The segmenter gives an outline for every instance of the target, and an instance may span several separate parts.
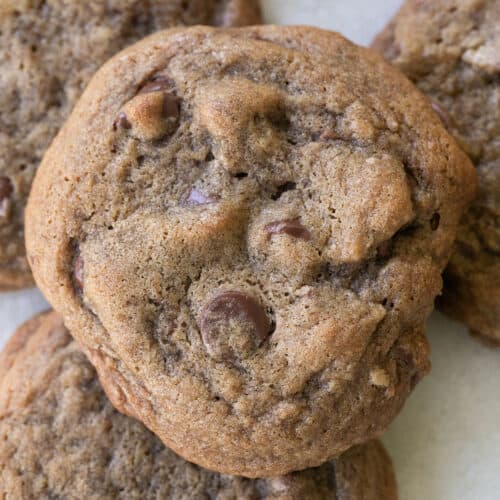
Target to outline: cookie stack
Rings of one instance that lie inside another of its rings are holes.
[[[37,117],[35,135],[13,125],[0,144],[13,157],[0,167],[0,196],[6,213],[5,235],[18,234],[12,256],[2,246],[0,276],[5,287],[20,286],[30,279],[21,244],[23,202],[37,168],[26,211],[26,255],[37,284],[56,311],[37,316],[16,332],[0,357],[0,495],[6,498],[339,499],[392,500],[397,496],[390,460],[377,440],[401,408],[414,386],[429,371],[429,351],[423,328],[438,294],[462,216],[476,193],[476,174],[468,156],[470,117],[450,127],[454,91],[440,95],[441,77],[460,82],[480,77],[447,56],[435,73],[424,71],[428,33],[423,31],[418,50],[404,40],[414,10],[441,31],[448,21],[455,36],[467,38],[461,23],[467,6],[450,10],[441,2],[411,1],[376,43],[403,68],[416,68],[409,76],[440,103],[428,101],[403,74],[374,51],[358,47],[336,33],[305,27],[182,27],[156,33],[115,55],[98,70],[76,103],[81,90],[94,70],[84,43],[65,40],[81,57],[69,80],[56,71],[43,77],[57,79],[64,97],[62,106],[40,77],[29,82],[55,97],[37,99],[47,110],[42,114],[28,101],[19,107],[12,96],[19,95],[19,77],[12,85],[6,120],[20,123],[19,113]],[[54,23],[100,12],[94,35],[108,58],[120,46],[166,25],[204,23],[241,25],[257,22],[258,7],[250,1],[148,3],[148,7],[109,7],[110,2],[58,6]],[[467,218],[484,221],[481,210],[473,208],[462,222],[460,238],[467,240]],[[470,53],[488,71],[494,49]],[[111,42],[103,26],[118,22],[124,33]],[[25,170],[9,146],[22,138]],[[11,27],[31,17],[6,12]],[[492,149],[487,149],[483,161],[499,162]],[[453,259],[446,276],[457,276]],[[62,124],[39,166],[37,162]],[[127,8],[149,18],[130,17]]]
[[[437,304],[445,313],[466,324],[473,335],[491,345],[500,345],[500,97],[500,4],[497,0],[465,1],[450,0],[428,1],[407,0],[395,19],[375,40],[373,45],[410,78],[430,98],[434,108],[441,118],[445,126],[473,161],[479,180],[479,193],[472,206],[462,220],[449,264],[444,275],[444,292]]]

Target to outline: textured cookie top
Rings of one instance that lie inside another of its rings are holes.
[[[446,271],[444,295],[440,303],[445,311],[466,322],[473,332],[500,342],[500,3],[496,0],[408,0],[390,25],[375,39],[374,46],[402,70],[426,94],[433,99],[434,106],[450,133],[454,135],[476,165],[480,183],[479,196],[461,224],[454,254]]]
[[[1,0],[0,6],[0,289],[21,287],[33,283],[25,256],[23,222],[25,205],[34,173],[46,149],[69,113],[94,72],[111,56],[126,46],[159,29],[177,25],[209,24],[228,25],[257,24],[260,18],[257,0],[135,0]]]
[[[66,126],[48,151],[36,180],[28,208],[28,247],[37,282],[93,361],[115,406],[142,420],[171,447],[189,460],[219,471],[252,476],[269,476],[315,466],[382,431],[398,410],[412,386],[428,369],[428,351],[421,329],[441,285],[440,272],[445,263],[460,214],[474,191],[475,179],[471,164],[445,131],[425,98],[400,74],[373,52],[355,46],[339,35],[306,27],[270,27],[235,30],[192,29],[165,32],[152,36],[112,59],[94,78]]]
[[[369,498],[375,500],[395,500],[397,495],[391,463],[380,443],[374,441],[351,450],[338,459],[317,468],[269,480],[251,480],[217,474],[202,469],[185,461],[163,446],[160,440],[138,422],[117,412],[110,404],[100,386],[94,369],[72,339],[56,313],[47,313],[32,319],[16,332],[0,357],[0,496],[7,498],[122,499],[251,500],[263,499],[302,500],[361,500]]]

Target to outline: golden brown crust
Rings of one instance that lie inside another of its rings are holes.
[[[0,400],[0,498],[18,498],[117,499],[142,499],[203,500],[210,498],[221,500],[331,500],[396,500],[397,494],[391,462],[380,443],[374,441],[355,448],[340,458],[321,467],[270,480],[250,480],[213,473],[186,462],[169,450],[139,422],[118,413],[107,400],[99,385],[95,371],[62,325],[61,319],[53,312],[37,316],[22,326],[14,335],[0,357],[0,394],[14,397]]]

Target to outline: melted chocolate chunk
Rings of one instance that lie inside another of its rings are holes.
[[[308,229],[301,224],[298,219],[289,219],[271,222],[271,223],[266,225],[265,229],[270,237],[276,234],[286,234],[293,237],[302,239],[306,241],[311,240],[311,234]]]
[[[131,124],[128,119],[126,114],[124,112],[120,112],[115,120],[113,124],[113,130],[118,130],[118,128],[129,129],[131,128]]]
[[[137,94],[140,94],[158,92],[163,92],[164,96],[164,114],[165,118],[171,118],[178,119],[180,115],[180,107],[182,99],[174,94],[172,92],[175,87],[175,82],[166,76],[158,75],[144,85]]]
[[[84,274],[84,264],[82,256],[78,255],[74,260],[73,269],[73,280],[75,288],[78,293],[82,293],[83,289],[84,277],[83,272]]]
[[[175,87],[175,83],[171,79],[167,77],[162,75],[157,75],[159,76],[154,77],[141,88],[138,93],[140,94],[161,91],[167,91],[171,90]]]
[[[219,197],[215,195],[207,195],[196,188],[192,188],[188,195],[184,199],[182,204],[187,205],[202,205],[216,203],[219,199]]]
[[[202,338],[208,352],[214,359],[221,361],[247,358],[254,352],[271,333],[272,325],[264,309],[256,299],[242,291],[225,291],[213,298],[205,307],[202,312],[199,324]]]

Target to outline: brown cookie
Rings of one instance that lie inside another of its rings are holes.
[[[177,25],[212,24],[227,26],[232,25],[257,24],[260,19],[258,0],[123,0],[92,0],[87,2],[71,0],[3,0],[0,5],[0,134],[0,290],[20,288],[33,284],[24,249],[24,209],[34,174],[46,149],[73,107],[77,99],[98,67],[119,50],[156,30]]]
[[[444,275],[444,293],[437,303],[443,311],[466,324],[472,333],[490,342],[500,344],[500,2],[496,0],[407,0],[398,15],[376,39],[373,45],[408,76],[432,101],[432,105],[449,131],[474,161],[479,178],[479,196],[462,221],[452,257]]]
[[[0,356],[0,497],[8,499],[48,498],[81,499],[122,499],[251,500],[263,499],[302,500],[325,500],[332,499],[355,500],[397,500],[396,485],[390,461],[381,444],[375,441],[348,451],[340,458],[317,468],[273,479],[251,480],[209,472],[187,462],[166,448],[159,439],[138,422],[117,412],[110,404],[100,386],[95,371],[62,324],[62,320],[53,312],[34,317],[16,332]]]
[[[27,240],[37,282],[94,363],[115,407],[141,420],[180,455],[210,469],[254,477],[273,476],[322,464],[354,445],[380,434],[399,410],[414,385],[428,371],[428,348],[422,329],[441,285],[440,273],[447,260],[458,221],[475,188],[475,174],[470,162],[444,129],[425,98],[403,76],[372,51],[355,46],[337,34],[309,27],[268,27],[233,30],[198,28],[157,34],[121,53],[100,70],[47,154],[35,181],[27,212]]]

